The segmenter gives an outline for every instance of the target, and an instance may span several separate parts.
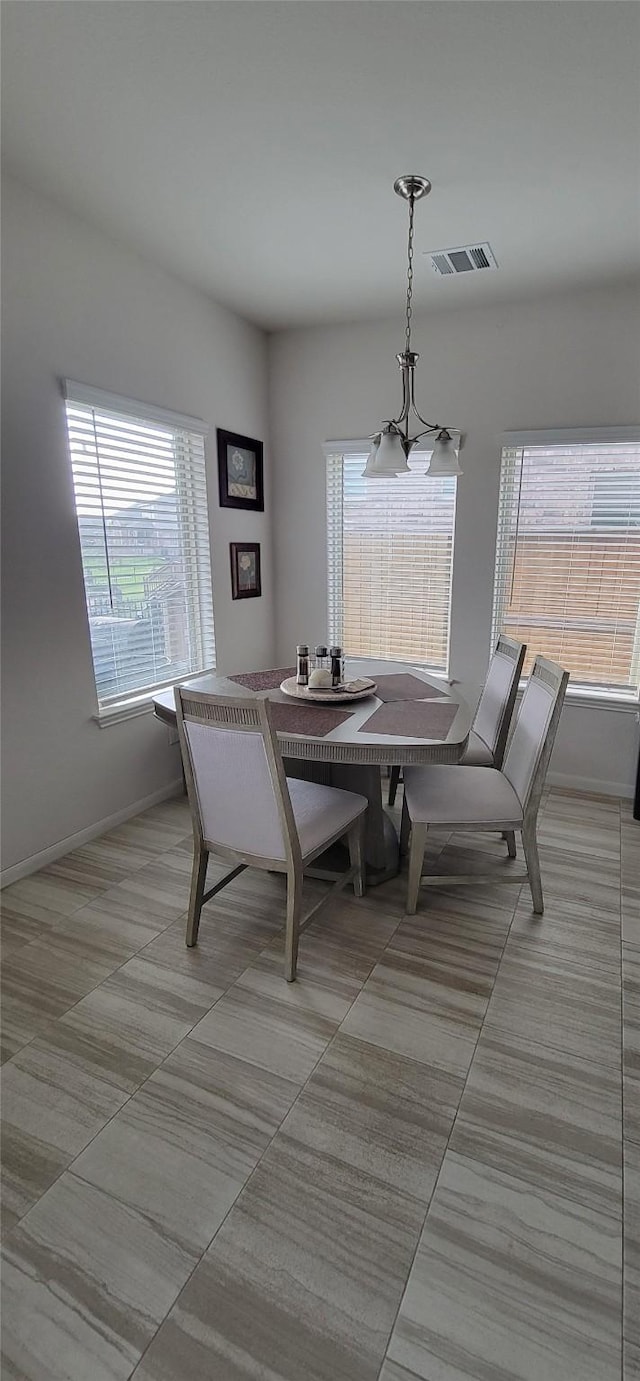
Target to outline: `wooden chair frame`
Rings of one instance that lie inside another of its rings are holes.
[[[498,638],[487,672],[476,710],[476,714],[486,687],[492,659],[498,653],[512,659],[516,665],[512,683],[508,696],[504,703],[499,722],[495,748],[493,751],[485,744],[493,756],[493,766],[500,768],[503,762],[525,657],[527,646],[501,632]],[[394,806],[402,769],[398,766],[393,766],[390,771],[390,779],[388,797],[388,806]],[[511,844],[508,840],[510,855],[511,857]]]
[[[363,847],[365,811],[360,815],[345,833],[344,827],[323,841],[319,847],[307,854],[302,853],[282,758],[267,697],[242,699],[210,695],[175,687],[177,724],[194,836],[194,854],[185,944],[192,948],[197,942],[202,906],[249,866],[287,874],[287,895],[285,933],[285,978],[291,983],[295,978],[300,934],[334,895],[352,881],[356,897],[364,896],[365,884]],[[220,728],[258,733],[262,736],[283,834],[285,858],[267,857],[234,850],[205,837],[190,748],[184,722],[210,723]],[[307,865],[346,833],[351,864],[340,876],[326,895],[302,917],[303,876]],[[235,863],[234,867],[210,889],[205,891],[207,866],[210,852]]]
[[[558,665],[541,656],[536,656],[530,679],[538,678],[551,687],[554,695],[554,702],[545,737],[539,748],[520,824],[514,825],[514,820],[485,822],[438,821],[438,828],[502,832],[509,843],[509,856],[515,858],[515,829],[521,833],[527,871],[521,874],[490,871],[485,874],[423,875],[422,871],[427,838],[428,824],[424,822],[411,822],[405,799],[403,805],[400,844],[402,853],[409,852],[409,871],[407,897],[407,915],[416,913],[420,885],[465,885],[481,883],[501,883],[512,884],[528,881],[532,892],[533,909],[536,914],[543,914],[544,906],[537,840],[537,818],[545,779],[563,705],[569,674]]]

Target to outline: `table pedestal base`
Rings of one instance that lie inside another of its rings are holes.
[[[395,877],[400,869],[399,841],[393,822],[383,808],[381,770],[377,765],[337,764],[286,758],[285,769],[288,776],[316,782],[355,792],[366,797],[369,803],[365,829],[365,858],[367,887],[374,887]],[[343,871],[348,861],[345,846],[335,845],[316,860],[312,869],[308,870],[310,876],[328,877]]]

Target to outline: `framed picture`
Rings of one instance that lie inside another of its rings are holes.
[[[230,543],[232,598],[237,599],[259,597],[261,593],[260,543],[235,543]]]
[[[263,476],[263,444],[259,441],[221,429],[217,429],[217,439],[220,505],[226,507],[257,511],[264,511]]]

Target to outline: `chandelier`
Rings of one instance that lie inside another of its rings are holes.
[[[462,473],[458,461],[459,439],[457,446],[449,428],[429,423],[420,415],[415,402],[414,375],[419,354],[411,350],[411,330],[413,283],[414,231],[414,203],[431,192],[431,182],[425,177],[413,174],[400,177],[394,183],[394,191],[409,203],[409,213],[405,349],[396,356],[402,375],[402,408],[397,417],[383,422],[381,429],[372,435],[373,446],[362,475],[368,477],[388,477],[410,472],[408,456],[417,442],[428,436],[434,436],[434,440],[427,474],[434,476],[454,476]],[[410,431],[410,418],[413,413],[413,428],[419,423],[421,430]]]

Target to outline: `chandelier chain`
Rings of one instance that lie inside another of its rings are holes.
[[[413,194],[409,199],[409,221],[408,244],[407,289],[406,316],[406,337],[405,348],[409,353],[411,344],[411,329],[413,282],[414,232],[414,199]]]

